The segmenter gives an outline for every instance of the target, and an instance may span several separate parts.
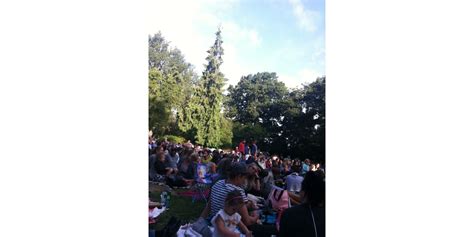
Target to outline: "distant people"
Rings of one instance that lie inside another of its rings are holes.
[[[171,168],[167,168],[165,164],[165,156],[164,152],[159,152],[157,155],[157,159],[154,164],[154,169],[156,170],[157,174],[167,176],[171,175],[173,173],[173,169]]]
[[[294,159],[292,162],[291,172],[301,173],[301,160],[297,159]]]
[[[247,154],[245,153],[246,141],[245,139],[241,139],[243,140],[239,143],[238,150],[242,155],[243,155]]]
[[[257,156],[257,154],[258,148],[256,144],[256,140],[253,140],[252,145],[250,148],[250,155],[254,158],[258,157]]]
[[[210,160],[216,164],[220,162],[219,161],[222,159],[222,155],[217,149],[213,151],[212,152],[212,160]]]
[[[175,171],[173,172],[177,172],[178,168],[178,164],[180,159],[179,155],[177,152],[177,148],[175,147],[170,147],[169,152],[169,154],[166,154],[166,166],[167,168],[171,168]]]
[[[187,141],[187,142],[183,144],[183,147],[192,149],[193,147],[194,149],[194,145],[192,144],[190,140]]]
[[[245,143],[244,150],[243,156],[244,155],[249,155],[250,151],[250,149],[248,145],[246,144]]]
[[[303,177],[298,174],[297,172],[293,172],[285,178],[286,188],[287,191],[295,193],[299,193],[301,190],[301,186],[303,181]]]
[[[296,236],[310,236],[325,237],[325,182],[324,173],[320,171],[309,171],[306,175],[303,181],[300,195],[303,200],[303,204],[286,209],[282,216],[280,224],[280,230],[279,237]]]
[[[239,191],[235,190],[228,193],[225,199],[224,205],[223,209],[219,210],[216,215],[212,218],[211,222],[215,229],[213,233],[213,237],[226,237],[231,236],[240,237],[240,233],[237,227],[239,227],[240,231],[247,237],[251,237],[252,235],[251,231],[248,230],[241,220],[241,216],[238,212],[245,204],[243,199]]]
[[[213,158],[209,151],[210,150],[205,149],[202,154],[201,159],[202,159],[202,163],[206,164],[212,161]]]
[[[285,158],[283,162],[281,167],[282,169],[281,175],[284,176],[285,176],[291,173],[291,160],[289,158]]]
[[[302,165],[302,167],[301,174],[304,175],[308,172],[310,171],[310,161],[309,159],[305,159]]]

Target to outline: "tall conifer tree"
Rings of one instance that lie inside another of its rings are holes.
[[[197,142],[203,145],[211,147],[219,147],[222,143],[221,138],[223,123],[223,115],[221,112],[223,101],[223,88],[225,81],[224,74],[220,71],[220,67],[223,62],[222,56],[224,52],[222,46],[221,29],[219,28],[217,32],[215,41],[212,47],[208,50],[207,63],[203,72],[202,76],[196,89],[190,105],[193,112],[191,115],[192,119],[193,128],[195,128]]]

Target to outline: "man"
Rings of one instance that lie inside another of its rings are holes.
[[[243,156],[245,153],[245,149],[246,143],[245,145],[246,141],[244,138],[239,144],[238,149],[238,150]]]
[[[256,140],[253,140],[252,145],[250,149],[250,155],[255,158],[257,158],[257,152],[258,148],[256,144]]]

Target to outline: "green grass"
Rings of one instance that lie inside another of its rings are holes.
[[[205,206],[205,200],[198,200],[193,203],[191,197],[184,197],[171,194],[171,196],[169,209],[162,213],[158,218],[156,224],[150,224],[149,227],[151,229],[159,230],[163,228],[171,217],[174,216],[181,220],[185,223],[193,222],[198,219]],[[151,201],[159,201],[161,192],[159,191],[150,191],[149,194]],[[175,190],[176,192],[180,192],[180,190]],[[189,191],[187,190],[181,190],[184,191]]]

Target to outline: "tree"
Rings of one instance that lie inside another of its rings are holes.
[[[191,96],[193,86],[196,80],[196,76],[191,65],[185,61],[184,57],[178,49],[171,49],[168,42],[164,39],[160,32],[153,36],[149,36],[149,127],[157,134],[162,135],[166,133],[179,133],[179,118],[184,116],[185,111],[183,109]]]
[[[283,82],[279,81],[276,73],[263,72],[252,75],[243,76],[235,87],[231,85],[228,90],[229,91],[227,103],[226,104],[228,109],[227,116],[243,124],[249,123],[253,124],[260,123],[270,123],[275,120],[277,121],[280,119],[277,113],[273,113],[280,103],[285,100],[288,92],[288,90]]]
[[[272,144],[277,134],[281,133],[280,129],[284,111],[288,103],[288,90],[283,82],[279,81],[276,73],[264,72],[260,73],[247,75],[242,77],[236,86],[230,86],[226,102],[226,116],[234,120],[234,145],[241,139],[253,139],[257,140],[261,149],[268,150],[273,148]]]
[[[324,161],[325,157],[325,77],[322,77],[298,90],[293,91],[290,95],[291,99],[294,103],[286,109],[285,118],[282,123],[282,133],[281,137],[285,139],[287,151],[283,153],[291,154],[294,157],[305,158],[309,158],[316,161]]]
[[[232,136],[231,131],[222,131],[231,128],[221,113],[223,102],[223,88],[225,81],[224,74],[219,70],[223,62],[222,56],[224,53],[222,46],[221,30],[216,31],[216,38],[212,47],[208,50],[207,63],[198,84],[194,89],[193,95],[185,111],[183,119],[183,123],[188,123],[192,126],[182,126],[184,132],[188,129],[193,129],[197,132],[195,136],[197,143],[211,147],[218,147],[223,144],[222,138]]]

